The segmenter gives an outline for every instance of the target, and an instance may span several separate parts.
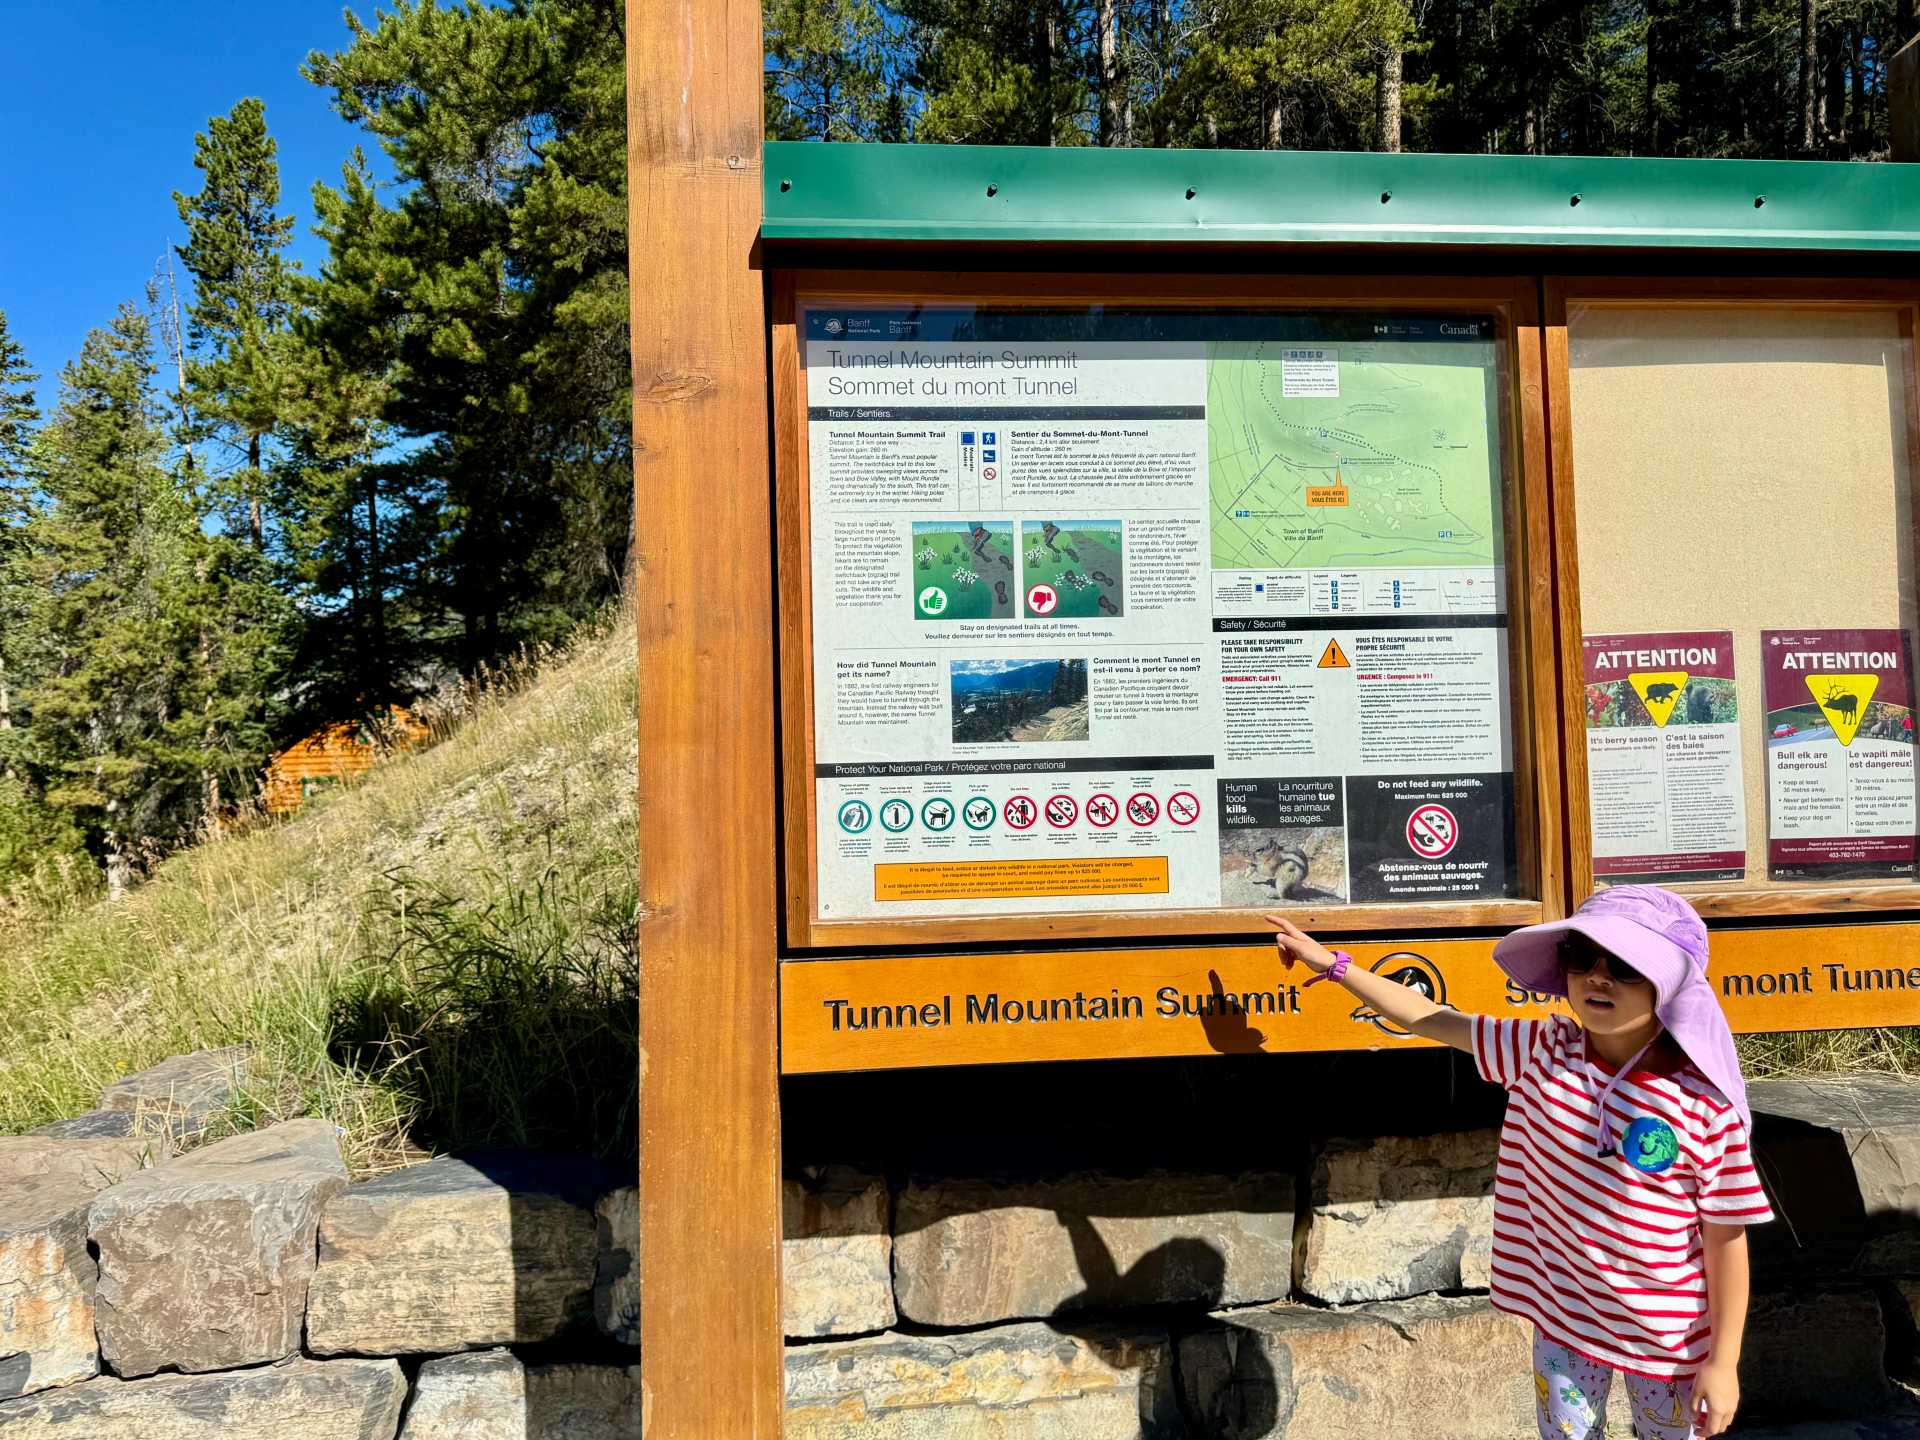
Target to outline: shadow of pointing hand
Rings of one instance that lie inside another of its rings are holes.
[[[1210,969],[1208,973],[1211,992],[1205,1013],[1200,1017],[1204,1033],[1209,1044],[1215,1051],[1225,1054],[1253,1053],[1263,1049],[1266,1036],[1248,1023],[1247,1013],[1237,997],[1228,995],[1217,971]]]
[[[1237,1331],[1241,1328],[1207,1317],[1221,1304],[1225,1291],[1225,1256],[1212,1244],[1197,1237],[1174,1237],[1148,1251],[1123,1272],[1089,1216],[1057,1208],[1056,1217],[1067,1230],[1085,1289],[1061,1302],[1047,1323],[1056,1332],[1082,1340],[1114,1368],[1138,1368],[1146,1363],[1148,1352],[1119,1342],[1126,1321],[1099,1323],[1092,1313],[1152,1307],[1160,1311],[1169,1350],[1179,1348],[1184,1333],[1201,1326]],[[1272,1366],[1255,1335],[1229,1333],[1225,1353],[1236,1358],[1221,1420],[1227,1424],[1211,1440],[1251,1440],[1269,1433],[1279,1413]],[[1175,1418],[1186,1402],[1167,1394],[1151,1394],[1144,1373],[1140,1401],[1140,1437],[1152,1440],[1182,1432],[1184,1425]],[[1155,1378],[1161,1387],[1175,1383],[1172,1374]]]

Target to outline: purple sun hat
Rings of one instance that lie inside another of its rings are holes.
[[[1701,917],[1683,897],[1659,886],[1623,884],[1595,893],[1568,919],[1528,927],[1510,934],[1495,945],[1494,960],[1514,981],[1531,991],[1558,996],[1568,993],[1557,953],[1561,935],[1576,930],[1628,964],[1654,984],[1656,1017],[1693,1064],[1735,1109],[1750,1134],[1751,1116],[1731,1031],[1707,977],[1708,935]]]

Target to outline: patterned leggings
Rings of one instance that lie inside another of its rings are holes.
[[[1536,1330],[1533,1345],[1534,1374],[1540,1437],[1551,1440],[1604,1440],[1607,1399],[1615,1372],[1610,1368],[1565,1349]],[[1692,1386],[1688,1376],[1673,1381],[1653,1380],[1628,1374],[1623,1376],[1630,1405],[1633,1434],[1641,1440],[1690,1440],[1695,1434],[1688,1412]]]

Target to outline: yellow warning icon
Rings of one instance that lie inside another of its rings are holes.
[[[1810,694],[1831,726],[1835,737],[1844,746],[1850,746],[1864,717],[1880,677],[1876,674],[1815,673],[1803,677]]]
[[[1351,663],[1336,639],[1330,639],[1315,668],[1350,668]]]
[[[1645,706],[1656,727],[1665,728],[1689,679],[1689,671],[1669,671],[1664,672],[1631,672],[1628,677],[1630,684]]]

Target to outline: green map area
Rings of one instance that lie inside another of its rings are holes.
[[[1207,412],[1213,567],[1225,569],[1308,569],[1495,565],[1502,556],[1496,475],[1491,451],[1492,344],[1485,342],[1330,342],[1317,347],[1337,360],[1338,396],[1285,396],[1284,352],[1301,348],[1298,342],[1216,342],[1209,347]],[[1328,366],[1307,364],[1296,371],[1296,387],[1325,386]]]

